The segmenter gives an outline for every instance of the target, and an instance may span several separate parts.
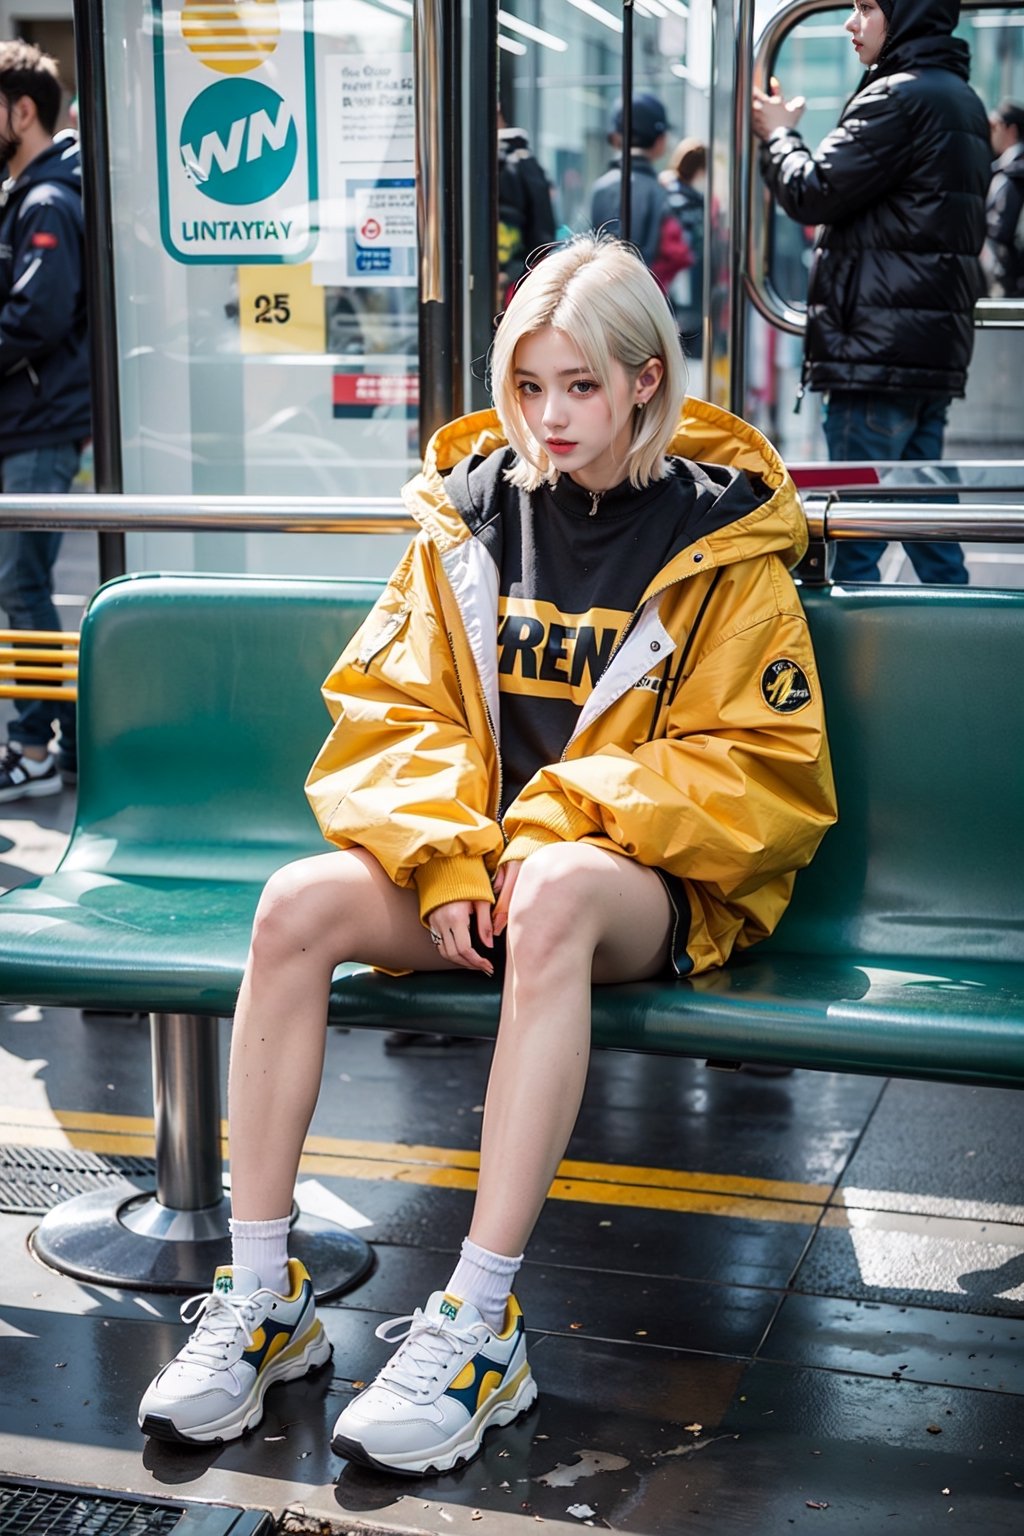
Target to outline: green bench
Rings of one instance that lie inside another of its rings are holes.
[[[35,1241],[46,1262],[93,1281],[163,1289],[202,1289],[224,1246],[217,1032],[207,1021],[232,1014],[259,889],[274,867],[324,846],[303,794],[304,775],[328,727],[318,686],[380,589],[371,582],[159,574],[118,579],[96,594],[83,624],[79,691],[80,777],[76,822],[59,870],[0,897],[0,999],[152,1016],[157,1191],[120,1190],[66,1202],[44,1220]],[[1024,1076],[1024,592],[912,587],[845,590],[804,589],[825,695],[841,811],[775,935],[722,970],[689,980],[596,989],[593,1038],[599,1046],[694,1057],[1021,1087]],[[330,1014],[333,1024],[490,1036],[498,1023],[498,993],[491,983],[468,976],[390,978],[350,966],[334,980]],[[305,1216],[295,1227],[295,1243],[328,1294],[354,1283],[372,1260],[363,1243]]]

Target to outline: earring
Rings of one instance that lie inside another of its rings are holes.
[[[641,400],[636,403],[636,410],[643,411],[646,401]]]

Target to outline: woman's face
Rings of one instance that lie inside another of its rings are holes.
[[[575,342],[563,331],[548,327],[522,338],[515,349],[513,377],[522,415],[530,433],[558,470],[569,473],[577,483],[594,492],[612,487],[625,478],[635,407],[655,394],[663,370],[660,361],[652,359],[633,382],[619,363],[612,361],[608,388],[603,387],[583,358]]]
[[[887,17],[875,0],[855,0],[852,13],[845,25],[845,29],[850,32],[860,62],[865,68],[869,68],[876,63],[883,48],[887,32]]]

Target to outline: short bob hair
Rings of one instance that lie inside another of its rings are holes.
[[[677,429],[686,386],[685,368],[676,324],[666,296],[633,247],[613,238],[583,235],[555,249],[521,279],[498,327],[491,353],[491,385],[494,404],[508,440],[519,458],[506,478],[526,491],[557,480],[559,471],[526,427],[514,378],[515,354],[519,341],[550,326],[569,335],[603,389],[610,388],[612,363],[619,363],[632,383],[652,356],[661,360],[664,370],[660,385],[642,410],[633,411],[633,436],[627,460],[628,481],[638,488],[667,475],[665,452]]]

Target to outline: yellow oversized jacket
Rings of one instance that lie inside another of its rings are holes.
[[[758,474],[772,494],[762,505],[681,551],[651,581],[617,648],[584,707],[561,761],[540,768],[498,822],[501,787],[497,658],[498,570],[446,494],[443,475],[468,454],[486,454],[506,443],[496,415],[488,410],[457,420],[434,435],[422,471],[402,492],[421,528],[373,610],[324,683],[324,698],[335,723],[310,772],[306,791],[326,838],[341,849],[357,845],[370,851],[399,886],[417,886],[421,916],[454,899],[493,899],[491,879],[500,862],[523,859],[545,843],[585,839],[682,877],[690,906],[689,956],[694,972],[710,968],[772,931],[790,899],[796,870],[808,863],[836,812],[818,676],[805,618],[789,570],[806,549],[806,526],[795,488],[776,451],[756,429],[706,402],[688,398],[669,452]],[[686,656],[681,680],[650,741],[652,694],[641,682],[668,654]]]

